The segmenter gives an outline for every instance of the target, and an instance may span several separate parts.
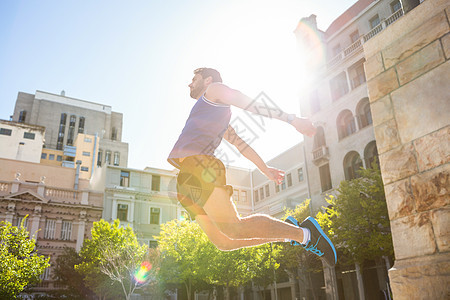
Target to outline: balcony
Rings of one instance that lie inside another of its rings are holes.
[[[328,147],[326,146],[322,146],[312,151],[313,161],[313,163],[317,165],[321,165],[324,161],[325,162],[329,161],[329,154]]]
[[[381,21],[379,25],[376,26],[370,31],[364,35],[359,39],[332,58],[327,62],[328,69],[330,69],[337,66],[343,61],[347,58],[352,56],[357,53],[363,50],[362,45],[382,31],[397,20],[404,14],[403,9],[399,9],[387,18]]]

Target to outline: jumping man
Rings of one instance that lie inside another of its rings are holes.
[[[177,179],[177,198],[193,219],[195,219],[211,241],[218,249],[226,251],[273,242],[283,242],[289,240],[322,257],[332,267],[337,261],[336,249],[314,219],[308,216],[301,224],[291,216],[284,222],[263,214],[255,214],[245,217],[240,217],[232,200],[233,188],[226,184],[224,164],[214,156],[214,152],[223,138],[235,146],[243,156],[253,162],[262,173],[277,184],[282,183],[284,176],[283,171],[267,166],[261,158],[236,132],[229,124],[231,116],[230,106],[232,105],[256,114],[263,115],[253,104],[253,100],[240,92],[223,84],[220,74],[217,70],[209,68],[199,68],[194,71],[194,77],[189,85],[191,98],[197,100],[191,111],[184,128],[168,158],[169,162],[180,170]],[[273,117],[292,125],[298,131],[308,136],[314,136],[316,129],[309,120],[281,112]]]

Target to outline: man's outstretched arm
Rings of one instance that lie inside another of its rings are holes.
[[[209,100],[217,103],[221,103],[235,106],[253,113],[267,117],[268,115],[258,109],[258,103],[238,90],[233,89],[221,83],[213,83],[208,86],[204,96]],[[288,120],[290,115],[282,111],[277,107],[271,108],[278,111],[278,113],[271,114],[270,117],[284,121],[289,123],[293,126],[301,133],[311,137],[315,134],[316,130],[309,119],[296,117],[296,115],[292,120]]]
[[[224,139],[226,140],[237,148],[241,154],[255,164],[258,169],[271,180],[275,181],[276,184],[280,184],[283,180],[284,176],[284,172],[278,169],[267,166],[265,162],[261,158],[245,141],[240,138],[232,127],[228,125],[228,128],[224,135]]]

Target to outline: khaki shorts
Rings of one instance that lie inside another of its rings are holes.
[[[182,161],[177,179],[177,196],[178,200],[194,220],[196,215],[207,215],[203,208],[214,189],[214,188],[219,187],[226,189],[228,191],[230,198],[233,193],[233,189],[230,185],[226,185],[226,171],[225,167],[221,161],[214,157],[205,155],[198,155],[187,157]]]

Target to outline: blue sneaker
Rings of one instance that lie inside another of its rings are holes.
[[[306,218],[301,224],[298,224],[298,221],[294,218],[290,216],[285,221],[296,226],[306,228],[310,230],[311,237],[309,242],[305,245],[299,243],[295,241],[290,242],[294,245],[302,245],[304,249],[311,252],[324,259],[330,266],[334,266],[337,262],[337,257],[336,250],[333,244],[323,231],[320,226],[314,218],[310,217]]]

